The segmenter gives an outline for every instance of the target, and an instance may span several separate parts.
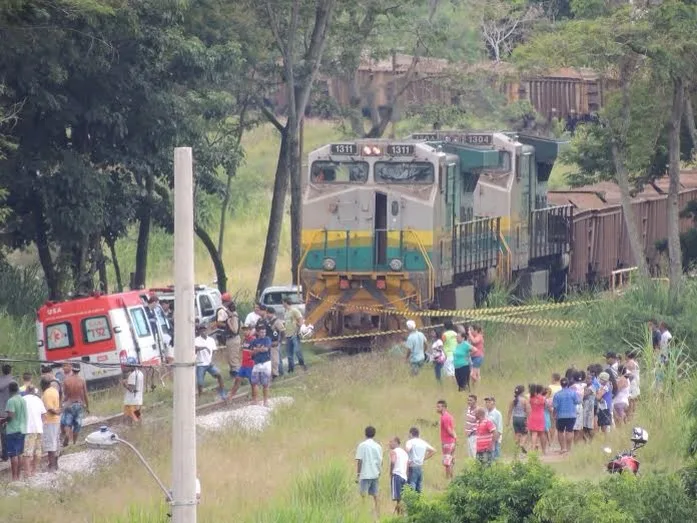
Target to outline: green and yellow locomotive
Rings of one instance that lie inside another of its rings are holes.
[[[309,153],[307,178],[303,198],[303,251],[299,276],[306,293],[306,315],[318,336],[332,336],[401,328],[404,316],[379,312],[390,308],[397,311],[471,308],[482,299],[494,279],[516,280],[524,293],[547,294],[563,287],[571,240],[571,206],[551,207],[546,206],[546,183],[559,150],[560,142],[499,132],[475,133],[440,131],[413,135],[404,140],[358,140],[326,145]]]

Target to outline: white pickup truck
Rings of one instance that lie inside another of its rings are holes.
[[[305,314],[305,307],[302,294],[302,288],[298,286],[290,285],[285,286],[275,286],[267,287],[262,293],[259,300],[262,305],[274,307],[273,308],[277,316],[283,318],[285,314],[283,305],[283,301],[287,296],[291,299],[293,306],[298,308],[304,317]]]
[[[204,285],[195,285],[195,317],[203,324],[209,323],[215,319],[216,311],[221,307],[222,303],[221,294],[217,288],[211,287]],[[168,303],[172,312],[174,311],[174,285],[160,288],[151,288],[149,292],[156,294],[161,303]]]

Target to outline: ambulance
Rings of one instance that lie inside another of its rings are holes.
[[[128,357],[133,357],[142,365],[160,365],[162,356],[157,344],[140,292],[132,291],[123,293],[107,294],[94,293],[90,296],[59,302],[47,302],[38,309],[36,327],[39,359],[54,362],[73,361],[81,363],[81,374],[90,386],[118,378],[123,373],[120,365],[124,365]]]

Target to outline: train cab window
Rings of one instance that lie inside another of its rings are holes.
[[[376,183],[389,184],[432,184],[435,180],[435,173],[433,165],[427,162],[377,162],[374,164],[375,172],[375,179]]]
[[[51,324],[46,327],[46,345],[48,350],[54,350],[72,347],[74,343],[72,328],[71,324],[67,322],[60,322],[62,323]]]
[[[510,171],[511,167],[511,156],[510,152],[506,151],[499,151],[499,169],[506,171]]]
[[[83,339],[85,343],[92,343],[109,340],[112,336],[107,316],[96,316],[83,319],[81,323]]]
[[[391,212],[393,216],[397,216],[399,212],[399,202],[397,201],[392,201],[391,206]]]
[[[314,161],[311,167],[311,179],[312,183],[322,184],[343,183],[366,183],[368,179],[369,165],[367,162],[346,162]]]

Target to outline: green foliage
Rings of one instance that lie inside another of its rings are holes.
[[[424,496],[417,493],[409,488],[405,488],[402,494],[403,500],[407,515],[402,521],[410,523],[448,523],[458,521],[452,507],[447,498],[449,494],[442,495]],[[401,520],[395,518],[396,522]]]
[[[536,505],[534,511],[534,520],[540,523],[553,523],[561,521],[573,521],[577,523],[631,523],[636,520],[619,509],[618,501],[608,496],[607,491],[596,483],[586,481],[580,482],[575,482],[557,479],[550,489],[546,491]]]
[[[457,522],[462,523],[485,521],[523,521],[532,515],[536,503],[551,486],[553,481],[553,472],[549,467],[542,465],[536,458],[531,458],[527,463],[515,462],[510,465],[497,463],[490,467],[483,466],[477,462],[470,463],[453,481],[448,491],[447,499]]]
[[[34,265],[22,268],[14,267],[7,262],[0,260],[0,288],[2,292],[0,296],[0,309],[10,315],[18,318],[27,317],[32,317],[38,307],[47,297],[47,291],[40,267]]]

